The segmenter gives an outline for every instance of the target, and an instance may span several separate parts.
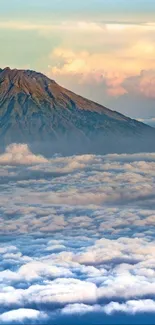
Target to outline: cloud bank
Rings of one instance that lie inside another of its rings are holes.
[[[94,324],[95,320],[100,324],[108,322],[112,324],[120,324],[120,314],[125,325],[134,321],[136,325],[142,323],[143,313],[143,323],[149,321],[153,324],[155,309],[155,241],[154,237],[155,215],[155,154],[144,153],[138,154],[112,154],[103,156],[89,155],[64,157],[56,155],[47,160],[43,157],[35,156],[26,145],[18,145],[13,144],[7,148],[4,154],[0,155],[1,174],[0,181],[0,239],[0,323],[5,324],[62,324],[67,323],[82,324]]]

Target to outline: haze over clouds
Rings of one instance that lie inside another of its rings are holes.
[[[155,244],[154,237],[155,215],[155,189],[154,185],[155,173],[155,154],[114,154],[103,156],[90,155],[63,157],[56,155],[47,160],[33,154],[28,146],[12,144],[0,155],[1,173],[0,195],[1,207],[0,229],[1,239],[0,252],[1,256],[0,271],[0,320],[2,324],[13,324],[22,323],[39,324],[72,323],[76,324],[85,323],[94,324],[95,320],[99,325],[108,322],[112,324],[120,324],[120,316],[123,323],[134,322],[138,324],[146,324],[148,316],[153,325],[155,309],[155,287],[154,283],[155,271]]]

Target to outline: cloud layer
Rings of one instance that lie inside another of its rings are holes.
[[[141,316],[145,312],[145,325],[148,320],[153,323],[155,311],[155,247],[154,233],[155,219],[155,153],[147,154],[119,155],[115,154],[103,156],[88,155],[67,157],[55,156],[48,160],[43,157],[34,156],[26,145],[19,145],[13,144],[7,148],[4,154],[0,155],[1,172],[0,183],[0,199],[1,203],[0,212],[0,232],[1,236],[0,253],[1,257],[0,268],[0,323],[5,324],[53,324],[58,323],[93,324],[96,319],[99,324],[108,321],[119,325],[120,313],[125,325],[134,320],[134,324],[140,324]]]

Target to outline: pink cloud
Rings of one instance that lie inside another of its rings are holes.
[[[109,96],[116,97],[121,96],[127,93],[127,92],[123,87],[119,86],[114,88],[109,88],[107,89],[107,93]]]
[[[126,79],[124,83],[123,84],[124,88],[128,91],[126,92],[139,95],[141,95],[148,98],[155,98],[155,70],[142,70],[140,74],[141,75],[134,76]]]

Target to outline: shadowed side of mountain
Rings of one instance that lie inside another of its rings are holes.
[[[95,153],[145,151],[154,151],[154,145],[155,130],[146,125],[100,105],[82,97],[60,86],[54,81],[42,74],[29,70],[21,70],[6,68],[0,70],[0,144],[2,148],[9,144],[14,142],[21,143],[29,143],[36,150],[43,152],[47,155],[56,152],[60,152],[64,154],[75,153]]]

